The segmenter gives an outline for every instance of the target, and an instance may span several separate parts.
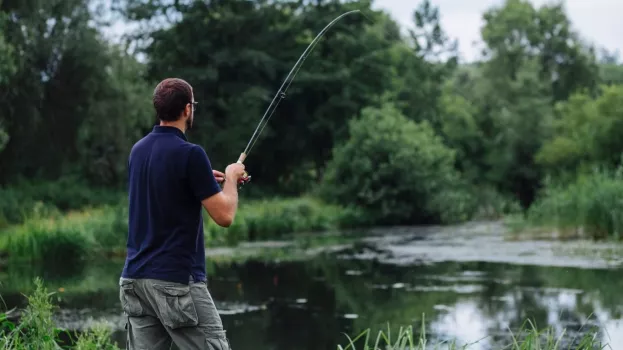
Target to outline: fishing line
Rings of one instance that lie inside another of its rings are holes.
[[[352,10],[337,17],[321,30],[299,58],[278,90],[255,130],[245,149],[241,154],[238,162],[242,163],[246,158],[258,139],[270,119],[274,113],[278,105],[286,96],[286,92],[305,61],[311,52],[316,46],[323,35],[329,29],[339,20],[348,15],[355,13],[361,13],[361,10]]]
[[[351,10],[337,17],[328,24],[319,32],[299,58],[286,77],[262,117],[243,152],[241,153],[237,162],[241,164],[244,162],[256,143],[268,122],[271,119],[279,104],[286,96],[286,92],[305,61],[311,52],[316,46],[320,42],[320,38],[338,21],[347,16],[358,12],[365,19],[374,25],[377,23],[360,10]],[[366,55],[355,58],[355,62],[367,56],[373,55],[379,51],[385,51],[393,48],[393,43],[390,42],[390,45],[386,48],[375,50]],[[247,183],[251,180],[246,171],[243,177],[239,182],[241,184]],[[381,29],[386,34],[390,31],[386,28]],[[398,36],[402,39],[399,32]]]

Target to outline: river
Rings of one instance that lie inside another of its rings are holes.
[[[454,338],[459,344],[474,343],[469,349],[495,349],[510,342],[510,331],[516,331],[528,317],[540,328],[550,326],[559,332],[565,328],[564,343],[569,344],[592,327],[599,328],[598,336],[614,350],[623,349],[623,303],[620,296],[623,289],[622,248],[613,244],[551,240],[513,240],[508,238],[502,225],[494,222],[445,227],[375,229],[357,233],[358,239],[336,240],[331,244],[316,244],[303,249],[290,242],[249,243],[237,248],[208,249],[209,288],[220,312],[233,350],[255,350],[336,349],[337,344],[347,344],[345,333],[352,336],[369,327],[386,327],[388,321],[393,325],[412,325],[419,331],[424,314],[428,343]],[[9,265],[0,270],[0,291],[7,307],[25,305],[21,290],[32,288],[32,278],[42,276],[50,289],[56,291],[53,301],[60,306],[54,317],[59,327],[78,330],[102,320],[114,328],[114,338],[122,345],[124,337],[123,321],[118,302],[118,276],[124,261],[114,259],[67,266],[60,260],[43,266]]]

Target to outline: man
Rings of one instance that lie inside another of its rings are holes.
[[[195,104],[192,86],[180,79],[165,79],[156,86],[153,97],[153,104],[160,122],[150,133],[134,145],[129,156],[129,230],[127,244],[127,257],[120,280],[120,300],[127,319],[127,349],[168,350],[174,342],[180,349],[203,349],[230,350],[221,320],[207,287],[206,278],[202,206],[218,225],[228,227],[233,222],[238,206],[237,182],[244,176],[244,165],[230,164],[223,173],[212,169],[206,153],[200,146],[187,142],[185,132],[193,126]],[[223,182],[222,190],[218,182]]]

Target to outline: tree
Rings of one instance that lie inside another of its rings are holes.
[[[500,76],[515,80],[522,66],[536,60],[539,65],[539,73],[542,80],[550,83],[553,101],[566,100],[571,93],[584,89],[594,91],[598,82],[596,61],[594,50],[580,41],[577,33],[573,30],[562,3],[546,4],[537,9],[527,0],[506,0],[502,6],[490,8],[483,16],[485,23],[480,33],[486,45],[484,52],[485,57],[491,60],[487,66],[491,71],[491,76]]]
[[[418,5],[413,14],[414,29],[409,29],[409,40],[405,42],[404,48],[395,64],[398,74],[392,94],[392,99],[405,115],[409,118],[416,121],[428,120],[436,129],[440,132],[440,97],[442,93],[444,83],[453,73],[457,66],[458,60],[457,41],[449,38],[441,26],[439,9],[431,5],[430,1],[424,0]]]
[[[580,172],[591,171],[595,167],[603,166],[609,169],[615,168],[621,164],[621,155],[623,151],[623,143],[620,136],[623,131],[623,85],[604,86],[600,97],[594,98],[584,93],[575,93],[568,101],[560,103],[556,109],[556,118],[553,124],[555,134],[542,147],[536,155],[537,162],[547,168],[552,175],[559,177]]]
[[[153,42],[145,49],[149,59],[149,77],[154,81],[173,75],[186,78],[194,87],[195,96],[200,103],[195,129],[189,133],[192,141],[203,145],[216,166],[221,167],[237,159],[283,80],[310,42],[322,28],[337,16],[351,9],[363,9],[374,21],[373,25],[365,16],[347,16],[325,34],[305,62],[254,148],[246,164],[250,172],[266,187],[282,193],[299,193],[320,179],[334,143],[346,138],[346,120],[366,106],[374,103],[384,89],[389,89],[395,76],[392,66],[394,44],[400,41],[397,26],[384,15],[371,10],[369,1],[341,3],[244,2],[228,0],[216,2],[195,2],[179,9],[180,21],[152,33]]]
[[[124,164],[129,148],[127,139],[118,139],[130,135],[139,136],[126,128],[136,128],[139,123],[144,130],[144,119],[136,115],[145,112],[131,94],[140,94],[142,100],[148,101],[149,96],[145,92],[139,66],[130,58],[115,50],[101,38],[97,28],[91,25],[92,14],[87,0],[49,1],[30,0],[26,1],[7,0],[0,3],[0,14],[4,17],[3,32],[7,44],[19,55],[7,84],[11,86],[7,93],[1,96],[0,118],[0,144],[3,138],[7,146],[0,153],[0,183],[7,183],[19,177],[33,178],[39,176],[45,179],[57,178],[73,171],[79,172],[88,167],[93,179],[101,180],[108,185],[121,185],[126,178],[120,176],[124,171],[117,165],[114,176],[94,166],[93,158],[85,157],[85,153],[98,154],[97,145],[114,150],[114,164]],[[138,69],[120,74],[119,60],[123,61],[124,69]],[[94,147],[85,150],[84,146]]]

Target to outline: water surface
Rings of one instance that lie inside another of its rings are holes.
[[[528,317],[540,327],[552,326],[559,331],[566,328],[565,343],[573,343],[573,339],[597,327],[602,340],[609,343],[611,349],[623,349],[623,304],[619,295],[623,285],[623,273],[614,254],[570,254],[587,243],[505,241],[495,226],[466,226],[457,228],[405,228],[368,232],[369,236],[354,244],[340,245],[327,252],[305,256],[282,243],[279,254],[239,261],[214,257],[215,251],[208,255],[209,288],[222,316],[233,350],[335,349],[337,344],[346,344],[345,334],[354,335],[367,328],[387,328],[387,321],[394,325],[412,325],[419,330],[424,314],[428,341],[455,339],[459,344],[477,342],[469,349],[494,349],[510,342],[509,330],[516,331]],[[50,289],[56,290],[55,301],[61,306],[56,316],[59,326],[70,329],[81,329],[96,321],[107,321],[115,330],[114,337],[123,345],[124,329],[118,299],[118,276],[124,261],[110,260],[65,266],[59,261],[41,266],[9,265],[1,273],[1,292],[8,307],[23,305],[25,299],[18,293],[32,287],[32,278],[42,275]],[[611,249],[606,245],[589,245],[594,250]]]

